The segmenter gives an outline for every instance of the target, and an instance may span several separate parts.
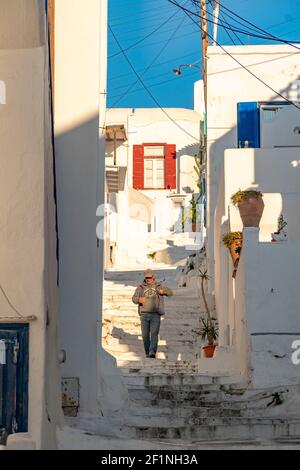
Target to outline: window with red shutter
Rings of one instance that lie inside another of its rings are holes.
[[[167,144],[166,147],[165,157],[166,179],[166,189],[176,189],[177,184],[176,183],[176,145],[172,144]]]
[[[176,189],[176,145],[170,144],[147,143],[147,144],[133,146],[133,187],[136,189]]]
[[[136,189],[143,189],[144,187],[144,146],[142,145],[134,145],[133,148],[133,188]]]

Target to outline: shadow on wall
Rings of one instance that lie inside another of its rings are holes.
[[[228,131],[225,135],[218,139],[211,145],[209,153],[210,167],[210,177],[214,179],[214,183],[211,187],[211,193],[209,197],[210,201],[212,199],[216,202],[218,198],[218,191],[224,191],[224,178],[220,181],[221,174],[224,176],[224,153],[225,149],[231,149],[238,148],[237,140],[237,125]],[[255,164],[254,179],[253,183],[257,185],[257,189],[266,192],[277,192],[272,179],[264,178],[261,173],[260,164],[256,159]],[[291,213],[291,207],[292,201],[286,194],[282,194],[282,213]],[[292,82],[278,92],[284,96],[290,96],[290,93],[294,92],[294,83]],[[213,224],[215,207],[209,207],[211,224]],[[285,101],[280,96],[275,95],[267,102],[277,101]],[[223,205],[221,217],[225,216],[226,209]],[[295,168],[295,172],[300,166],[296,165]],[[293,212],[293,217],[297,217],[297,214]],[[208,125],[208,133],[211,128]],[[226,220],[223,224],[226,225]],[[299,139],[299,146],[300,144],[300,137]]]
[[[210,175],[214,180],[214,184],[211,190],[213,197],[214,207],[210,207],[210,214],[211,226],[214,227],[214,235],[215,239],[211,241],[216,250],[221,250],[221,234],[225,233],[229,231],[229,220],[225,216],[227,211],[224,202],[224,150],[232,148],[237,148],[237,129],[236,126],[228,130],[228,132],[213,143],[210,148]],[[299,224],[299,194],[295,192],[293,193],[283,192],[282,178],[280,176],[280,169],[272,166],[272,159],[270,154],[270,161],[266,165],[266,158],[264,157],[263,161],[258,158],[254,160],[254,164],[253,183],[258,190],[267,193],[279,193],[282,200],[282,212],[289,228],[289,221],[294,220]],[[238,290],[234,292],[229,280],[231,276],[233,266],[230,258],[228,256],[228,261],[230,264],[230,270],[227,280],[228,265],[224,266],[224,258],[220,257],[214,260],[215,264],[211,263],[209,275],[215,277],[216,285],[216,292],[220,294],[218,307],[220,316],[224,316],[223,333],[225,336],[229,334],[228,325],[232,326],[230,333],[230,341],[225,341],[225,344],[233,344],[237,318],[233,300]],[[294,83],[290,83],[278,93],[288,97],[293,90]],[[268,278],[261,279],[259,287],[263,290],[268,284]],[[295,159],[292,171],[298,171],[300,177],[300,166]],[[284,101],[276,95],[271,98],[268,102],[277,101]],[[221,307],[224,304],[226,313],[223,313]],[[294,151],[296,155],[300,149],[295,148]],[[272,177],[272,169],[274,169],[274,177]],[[217,272],[213,273],[214,265]],[[289,153],[293,150],[289,148]],[[271,243],[267,245],[271,248]],[[300,192],[300,186],[297,191]],[[242,190],[247,188],[241,187]],[[208,132],[212,128],[208,128]]]
[[[105,149],[105,159],[112,159],[113,161],[114,155],[114,142],[112,141],[106,140]],[[117,140],[116,143],[116,148],[117,164],[119,163],[118,160],[118,156],[119,152],[118,151],[121,147],[125,147],[126,150],[128,145],[123,142],[124,141]]]
[[[193,157],[193,156],[198,154],[199,150],[199,143],[193,143],[180,148],[181,149],[177,149],[177,158],[179,158],[182,156],[188,156]]]
[[[98,368],[99,338],[101,333],[98,329],[101,314],[103,255],[103,240],[97,240],[96,229],[101,220],[96,214],[97,206],[104,201],[104,159],[99,151],[99,117],[97,113],[89,119],[61,133],[56,132],[55,141],[59,254],[59,334],[61,347],[66,350],[67,360],[62,367],[62,375],[70,376],[76,374],[79,378],[81,390],[82,408],[89,409],[94,402],[97,406],[97,391],[100,382],[101,394],[100,401],[101,407],[115,409],[122,407],[122,384],[117,385],[118,377],[113,371],[114,365],[109,360],[110,367],[100,367],[100,378]],[[111,376],[113,372],[116,376],[112,383]],[[104,142],[100,142],[100,146],[104,149]]]

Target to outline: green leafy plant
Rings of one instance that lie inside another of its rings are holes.
[[[262,197],[262,192],[257,190],[239,190],[231,196],[231,201],[234,206],[236,206],[243,201],[250,198],[257,198]]]
[[[197,219],[197,201],[194,194],[193,194],[191,199],[189,208],[188,209],[183,211],[182,213],[181,222],[182,228],[184,231],[184,226],[186,222],[196,223]]]
[[[154,260],[156,253],[157,252],[154,252],[147,254],[147,257]]]
[[[233,243],[238,242],[242,243],[243,237],[243,233],[239,231],[235,232],[231,232],[223,236],[222,240],[225,246],[229,248]],[[238,248],[240,248],[239,246]]]
[[[201,318],[200,333],[203,339],[207,339],[209,345],[212,345],[214,341],[218,336],[218,329],[216,325],[216,319],[212,318],[205,294],[204,283],[209,280],[209,276],[207,275],[207,271],[203,271],[199,270],[201,281],[201,292],[207,316],[207,319]]]
[[[218,328],[216,324],[216,319],[212,318],[211,319],[211,323],[210,325],[208,319],[204,318],[201,318],[200,334],[202,339],[207,341],[209,345],[213,345],[215,340],[217,340],[218,336]]]
[[[194,170],[197,176],[197,186],[199,190],[200,195],[202,195],[202,178],[203,166],[202,162],[203,158],[202,154],[199,152],[199,155],[194,155],[194,162],[195,160]]]

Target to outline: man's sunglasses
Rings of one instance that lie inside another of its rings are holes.
[[[149,277],[144,278],[147,280],[148,279],[153,279],[153,276]]]

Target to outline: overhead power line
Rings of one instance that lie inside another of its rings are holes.
[[[292,47],[300,50],[300,48],[296,45],[300,41],[289,41],[274,35],[268,31],[259,27],[253,23],[243,18],[229,9],[219,2],[220,6],[224,9],[223,12],[227,17],[243,27],[247,27],[249,31],[245,30],[243,33],[249,36],[259,38],[265,39],[265,40],[281,42],[288,45]],[[237,18],[242,19],[242,22],[236,19]],[[261,34],[257,34],[257,32],[263,33],[263,37]],[[236,26],[230,25],[234,28]],[[239,31],[239,30],[235,29],[235,31]],[[241,34],[243,30],[240,30]]]
[[[286,97],[269,85],[245,66],[235,57],[226,50],[221,44],[216,41],[215,41],[218,46],[229,56],[245,70],[268,88],[274,93],[284,99],[284,100],[292,105],[298,109],[300,109],[300,107],[298,106],[293,102],[286,98]],[[188,14],[182,6],[175,1],[171,0],[166,0],[173,4],[178,6],[178,8],[183,9],[188,17],[190,18],[190,20],[196,24],[198,28],[202,30],[201,26]],[[213,39],[213,37],[207,32],[207,36],[211,39]]]
[[[199,72],[190,72],[187,74],[185,74],[178,77],[156,83],[148,84],[148,88],[152,88],[157,87],[169,82],[173,81],[184,80],[189,78],[195,75]],[[296,52],[294,53],[288,54],[279,58],[275,58],[264,61],[257,62],[251,64],[251,68],[253,66],[264,64],[268,62],[272,62],[284,58],[290,57],[291,54],[300,54],[300,52]],[[236,66],[238,67],[230,69],[218,70],[217,72],[213,72],[207,75],[211,76],[224,73],[231,71],[239,70],[240,67]],[[136,93],[145,89],[141,87],[140,88],[130,91],[130,94]],[[110,99],[113,99],[118,97],[121,96],[121,92],[120,94],[116,95],[110,97]],[[165,75],[167,74],[163,74],[161,75]],[[156,77],[152,77],[150,78],[154,78]]]
[[[137,14],[135,16],[132,11],[132,13],[127,15],[123,15],[118,17],[112,18],[110,18],[110,22],[113,27],[121,26],[124,24],[131,24],[134,22],[141,21],[145,19],[149,20],[149,19],[161,17],[162,15],[162,11],[167,10],[168,10],[168,14],[170,11],[170,7],[171,6],[167,5],[164,7],[160,7],[158,10],[158,7],[152,8],[147,10],[141,11],[140,12],[136,11]],[[118,22],[119,20],[123,20],[125,18],[131,18],[131,20],[127,21],[122,21]],[[155,12],[155,14],[148,14],[152,12]],[[128,6],[126,11],[128,12]],[[146,15],[144,16],[138,16],[140,15]]]
[[[225,25],[225,31],[229,38],[235,46],[236,44],[234,40],[231,35],[231,34],[232,33],[241,45],[243,45],[243,43],[237,34],[232,28],[227,21],[226,22],[225,16],[222,11],[220,11],[219,16],[219,20],[218,24]],[[211,12],[207,11],[207,13],[208,15],[213,17],[214,19],[214,15]],[[211,6],[213,7],[213,5],[212,0],[208,0]],[[226,30],[226,25],[230,30],[232,32],[230,33],[228,29],[227,28]]]
[[[139,77],[143,77],[165,50],[167,48],[174,36],[182,25],[186,19],[185,15],[173,31],[171,35],[166,42],[159,52],[154,58],[151,62],[142,73]],[[132,83],[122,96],[112,104],[112,108],[116,106],[132,89],[138,82],[139,84],[139,79],[136,80],[136,81]]]
[[[188,132],[175,121],[167,112],[164,108],[162,108],[158,101],[152,93],[145,84],[140,76],[135,69],[133,65],[129,59],[125,51],[122,47],[118,39],[112,29],[110,25],[108,25],[109,29],[115,40],[121,52],[131,68],[134,72],[143,87],[155,103],[167,117],[168,119],[174,123],[174,125],[180,129],[187,135],[190,137],[192,137],[195,141],[199,142],[199,138],[197,138]]]
[[[281,42],[297,49],[300,50],[300,47],[299,47],[295,45],[299,43],[299,41],[295,41],[291,42],[292,41],[285,40],[276,36],[270,35],[266,36],[264,33],[264,35],[251,32],[252,31],[243,30],[234,26],[234,25],[228,23],[228,24],[231,28],[231,30],[245,35],[270,41],[272,41],[276,40],[277,42]],[[177,6],[186,13],[190,15],[194,16],[198,19],[202,18],[202,16],[172,0],[166,0],[170,3]],[[207,18],[207,22],[211,24],[216,24],[216,22],[211,20]],[[225,26],[218,23],[221,28],[226,29],[226,27]],[[194,21],[193,22],[198,26],[198,25],[199,24]],[[266,34],[270,34],[267,31]],[[211,34],[210,37],[212,37]]]
[[[169,63],[173,63],[178,60],[180,59],[184,59],[192,55],[197,54],[200,52],[198,51],[194,51],[190,53],[180,56],[175,57],[167,61],[161,62],[160,62],[157,64],[153,65],[153,67],[152,68]],[[119,79],[129,75],[132,75],[133,72],[131,70],[131,72],[123,74],[121,74],[117,76],[110,77],[110,81]],[[150,77],[149,77],[150,78],[155,78],[159,76],[161,76],[161,74]],[[138,72],[142,72],[142,70],[138,70]]]
[[[179,11],[177,10],[166,20],[162,23],[156,28],[148,34],[136,42],[125,48],[124,47],[124,52],[136,46],[146,40],[146,39],[154,34],[172,19],[176,16],[178,15]],[[119,51],[109,56],[108,59],[115,57],[121,54],[122,52],[123,51]]]
[[[198,74],[198,72],[196,71],[185,74],[178,77],[173,78],[156,83],[150,84],[146,86],[149,88],[153,88],[173,81],[184,80],[188,79],[189,78]],[[134,90],[132,90],[127,94],[131,94],[136,93],[140,91],[142,91],[145,89],[142,87],[139,88]],[[110,99],[113,99],[118,97],[122,95],[120,94],[112,96],[111,95]]]
[[[294,47],[296,47],[292,42],[286,41],[274,35],[266,30],[262,28],[261,28],[248,20],[247,20],[236,13],[235,12],[219,2],[220,6],[221,7],[225,10],[229,12],[236,17],[242,20],[243,22],[248,24],[257,29],[257,30],[269,35],[269,37],[277,41],[287,42],[286,43]]]

